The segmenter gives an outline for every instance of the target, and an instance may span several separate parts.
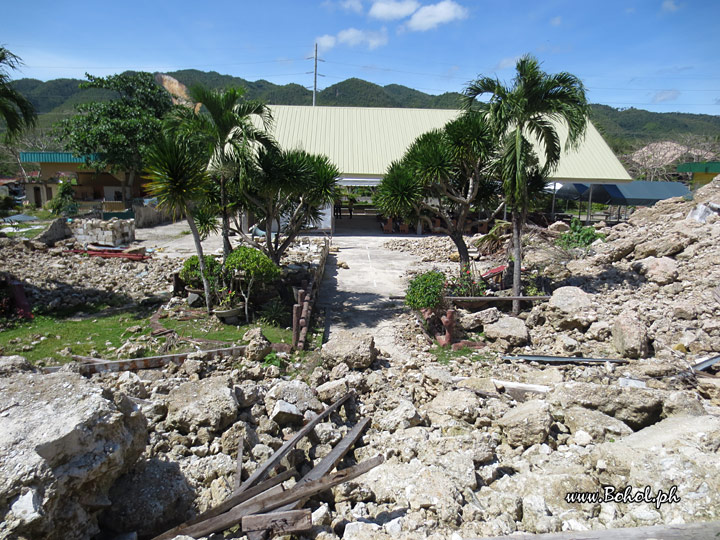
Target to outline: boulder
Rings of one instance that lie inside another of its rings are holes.
[[[72,237],[72,232],[68,226],[66,218],[57,218],[50,223],[50,224],[39,236],[35,238],[35,241],[41,242],[47,246],[54,246],[56,242]]]
[[[334,402],[347,393],[348,389],[347,381],[343,378],[338,380],[333,380],[319,386],[316,389],[319,399],[324,402],[329,403]]]
[[[269,414],[270,419],[278,424],[278,425],[283,426],[290,424],[295,424],[302,423],[304,417],[296,405],[288,403],[283,400],[278,400],[274,402],[273,410]]]
[[[402,400],[394,409],[378,416],[376,422],[378,429],[393,432],[400,429],[405,429],[419,425],[423,421],[417,410],[411,402],[406,400]]]
[[[569,231],[570,230],[570,226],[564,222],[562,221],[557,221],[548,226],[548,230],[558,233],[564,233]]]
[[[195,496],[194,490],[189,486],[177,463],[162,461],[156,458],[141,462],[115,483],[110,492],[111,507],[106,510],[101,517],[103,528],[116,533],[135,531],[141,537],[153,537],[185,521],[193,516],[193,503]]]
[[[484,331],[487,338],[495,340],[503,340],[513,346],[521,346],[525,344],[529,341],[529,334],[527,329],[523,320],[513,317],[506,316],[501,318],[496,322],[488,325],[484,327]]]
[[[144,448],[147,435],[147,421],[138,409],[127,397],[104,390],[78,374],[66,372],[48,374],[23,373],[0,379],[0,455],[0,538],[32,538],[82,540],[99,534],[98,511],[110,503],[107,495],[113,483],[131,468]]]
[[[668,418],[612,443],[605,443],[595,448],[590,455],[590,465],[599,482],[604,485],[621,486],[633,486],[639,491],[647,485],[653,495],[662,490],[666,495],[675,485],[679,501],[656,508],[655,505],[624,505],[629,526],[687,522],[696,520],[699,515],[711,520],[717,519],[720,506],[720,462],[717,458],[718,444],[720,440],[720,417],[713,415],[699,416],[677,416]]]
[[[647,257],[633,262],[631,266],[633,270],[646,277],[650,281],[661,285],[665,285],[676,281],[678,277],[678,270],[677,263],[672,259],[668,257]]]
[[[473,330],[494,323],[500,319],[501,313],[495,306],[481,311],[475,312],[461,311],[457,321],[460,326],[461,327],[466,330]]]
[[[544,442],[547,438],[552,421],[549,405],[541,400],[532,400],[523,403],[508,412],[499,419],[498,423],[502,429],[503,435],[507,442],[514,447],[520,446],[527,447]]]
[[[10,356],[0,356],[0,377],[6,377],[23,372],[38,372],[37,368],[28,362],[24,357],[16,355]]]
[[[323,405],[318,399],[312,389],[303,381],[297,379],[289,381],[282,381],[276,384],[269,390],[265,396],[265,405],[266,411],[269,415],[273,412],[276,402],[281,401],[295,406],[301,416],[308,410],[319,412],[324,409]]]
[[[480,407],[480,401],[476,394],[469,390],[441,391],[434,399],[424,406],[423,410],[428,417],[431,423],[440,427],[452,424],[452,419],[455,419],[470,423],[474,422],[478,415]]]
[[[260,441],[256,431],[249,423],[239,420],[230,427],[224,431],[220,439],[221,447],[223,453],[232,456],[236,456],[241,439],[243,443],[243,447],[246,452],[250,451],[254,446],[260,443]]]
[[[650,344],[645,325],[638,319],[634,312],[626,310],[619,314],[612,327],[612,335],[614,347],[622,357],[632,358],[645,358],[649,356],[650,352]]]
[[[547,320],[551,323],[554,328],[558,330],[566,330],[577,329],[584,330],[597,320],[597,316],[593,307],[592,297],[581,289],[577,287],[568,286],[556,289],[549,300],[545,315]]]
[[[553,414],[557,417],[562,417],[564,412],[575,406],[596,410],[613,417],[621,421],[634,430],[653,424],[660,419],[663,407],[663,396],[661,392],[649,389],[605,385],[580,382],[568,382],[557,385],[547,398],[553,409]],[[586,427],[581,427],[587,431]]]
[[[351,369],[366,369],[375,361],[378,355],[378,350],[375,348],[373,336],[366,334],[358,334],[344,330],[340,330],[333,333],[329,340],[322,348],[321,357],[328,367],[337,365],[342,362],[346,363]]]
[[[224,377],[212,377],[196,381],[186,382],[171,391],[168,397],[168,405],[167,424],[183,433],[190,433],[201,427],[206,427],[214,431],[220,431],[228,426],[235,420],[238,410],[238,404],[233,390],[228,379]]]
[[[245,352],[245,357],[252,362],[261,362],[272,350],[272,346],[262,333],[261,328],[257,327],[246,332],[243,337],[243,341],[248,341]]]
[[[641,259],[652,256],[657,257],[673,256],[681,252],[692,243],[692,239],[680,234],[673,234],[660,236],[639,244],[634,248],[634,259]]]
[[[577,406],[573,406],[561,412],[563,413],[562,419],[565,425],[569,428],[571,433],[576,434],[582,431],[589,435],[594,442],[602,442],[616,440],[633,432],[631,428],[621,421],[600,411]]]

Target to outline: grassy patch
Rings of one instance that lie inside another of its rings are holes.
[[[455,360],[463,356],[468,356],[474,352],[470,347],[463,347],[454,352],[451,347],[443,347],[437,346],[429,351],[435,356],[438,363],[445,365],[449,364],[451,360]]]
[[[6,231],[7,236],[11,238],[19,238],[32,239],[39,235],[46,228],[46,224],[39,224],[36,222],[29,222],[25,223],[12,225],[13,229],[12,231]],[[40,227],[37,225],[43,225]]]
[[[20,321],[0,333],[0,347],[5,355],[18,354],[33,362],[49,358],[61,363],[70,361],[71,357],[58,355],[60,351],[69,347],[72,354],[87,356],[91,355],[91,351],[96,351],[101,358],[110,347],[118,348],[130,336],[126,332],[128,327],[138,325],[149,328],[147,319],[150,313],[135,311],[127,311],[104,316],[100,313],[84,316],[66,317],[39,315],[30,321]]]
[[[166,328],[176,331],[180,337],[197,338],[220,341],[235,342],[241,341],[243,335],[256,325],[248,325],[236,326],[223,324],[214,316],[203,315],[195,319],[184,321],[169,318],[161,320],[161,324]],[[292,330],[277,327],[269,325],[263,325],[263,334],[271,343],[292,343]]]

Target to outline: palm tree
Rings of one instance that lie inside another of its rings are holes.
[[[383,213],[392,217],[398,217],[411,221],[420,220],[425,222],[437,231],[447,234],[457,246],[461,266],[469,265],[469,253],[464,238],[466,223],[473,210],[484,210],[489,214],[488,204],[493,198],[495,187],[489,180],[489,170],[494,141],[487,123],[481,115],[475,112],[469,112],[446,124],[442,129],[433,130],[418,137],[409,148],[401,160],[391,164],[379,187],[374,201]],[[432,218],[439,220],[440,226],[433,225]],[[478,219],[472,225],[482,221]]]
[[[166,209],[172,215],[186,219],[192,233],[198,258],[205,296],[206,307],[209,314],[211,310],[211,292],[206,273],[205,262],[200,236],[193,214],[194,206],[205,197],[207,189],[206,183],[208,179],[206,171],[207,162],[204,156],[188,145],[187,141],[171,133],[163,133],[150,149],[147,157],[145,178],[150,181],[146,186],[148,193],[158,199],[158,207]]]
[[[13,70],[18,68],[21,64],[21,60],[15,55],[4,47],[0,47],[0,119],[6,127],[5,137],[8,141],[22,132],[25,128],[34,126],[36,121],[36,114],[33,106],[30,101],[14,89],[10,84],[8,69]]]
[[[516,64],[517,73],[511,86],[505,86],[497,78],[481,77],[470,83],[464,92],[464,107],[468,109],[477,108],[485,114],[495,135],[500,143],[499,161],[506,203],[512,209],[514,274],[513,279],[513,294],[518,297],[521,293],[521,271],[522,261],[521,230],[529,205],[528,182],[534,175],[546,178],[558,164],[562,151],[562,144],[556,128],[558,123],[564,123],[569,131],[565,147],[575,147],[583,138],[588,121],[589,107],[582,82],[574,75],[564,72],[548,74],[541,70],[538,60],[530,55],[524,55]],[[536,140],[541,153],[539,157],[529,138]],[[489,95],[488,102],[476,102],[477,97]],[[518,314],[520,302],[516,300],[513,304],[513,312]]]
[[[220,209],[222,220],[223,254],[225,260],[231,249],[229,238],[229,216],[232,205],[228,199],[228,183],[238,178],[238,170],[243,168],[242,163],[250,159],[254,152],[254,143],[269,144],[271,140],[264,130],[257,127],[251,120],[256,116],[262,123],[264,128],[268,127],[272,119],[269,108],[259,101],[243,101],[244,88],[230,88],[223,90],[211,90],[199,85],[192,87],[189,91],[190,98],[199,105],[203,106],[206,113],[197,105],[194,109],[180,107],[169,125],[171,129],[179,129],[181,133],[207,152],[208,160],[206,164],[208,173],[220,183]]]

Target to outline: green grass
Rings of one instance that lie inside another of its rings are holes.
[[[14,231],[4,233],[10,238],[17,238],[32,239],[34,238],[43,232],[44,228],[30,228],[27,226],[17,226]]]
[[[55,361],[62,363],[68,362],[72,358],[60,356],[58,352],[69,346],[73,354],[87,356],[94,348],[102,357],[109,347],[120,347],[130,334],[123,335],[130,326],[141,325],[149,330],[148,313],[128,311],[109,315],[95,314],[85,317],[63,317],[43,315],[36,316],[33,320],[17,322],[13,327],[0,331],[0,347],[5,355],[18,354],[33,362],[52,357]],[[22,351],[23,347],[31,344],[36,343],[30,351]]]
[[[221,341],[234,342],[241,341],[243,335],[256,325],[244,325],[240,326],[226,325],[220,322],[214,317],[202,316],[198,319],[183,321],[168,318],[160,321],[165,328],[175,330],[180,337],[198,338]],[[263,334],[271,343],[291,343],[293,331],[269,325],[263,325]]]
[[[436,357],[437,362],[444,365],[448,365],[452,359],[454,360],[462,356],[468,356],[474,352],[472,348],[466,347],[461,348],[454,352],[451,347],[443,347],[437,346],[429,351]]]

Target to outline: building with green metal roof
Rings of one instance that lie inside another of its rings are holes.
[[[677,170],[678,172],[691,173],[693,189],[696,189],[710,182],[716,176],[720,173],[720,161],[707,161],[705,162],[689,162],[678,165]]]

